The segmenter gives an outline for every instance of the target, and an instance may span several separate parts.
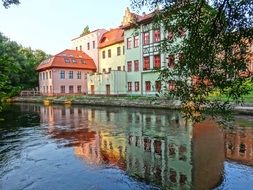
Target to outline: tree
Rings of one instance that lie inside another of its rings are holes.
[[[90,33],[89,26],[87,26],[89,25],[85,26],[81,34],[79,35],[82,36],[83,36]]]
[[[5,8],[9,8],[10,5],[15,4],[16,5],[20,4],[20,1],[18,0],[2,0],[3,4],[3,5]]]
[[[239,103],[243,100],[243,96],[249,93],[248,82],[252,83],[252,74],[248,69],[247,65],[249,61],[249,47],[252,43],[253,33],[253,1],[223,0],[214,0],[209,3],[205,0],[143,0],[132,0],[132,7],[136,10],[140,10],[144,5],[154,12],[154,23],[163,25],[166,32],[174,35],[175,39],[167,38],[162,41],[162,51],[168,54],[179,54],[179,62],[175,65],[174,69],[162,68],[160,71],[160,80],[167,83],[172,78],[176,79],[176,90],[170,93],[181,100],[186,115],[198,120],[203,118],[203,112],[208,112],[213,116],[217,116],[217,114],[226,112],[231,106],[231,102]],[[211,98],[209,97],[215,93],[226,98],[222,101],[217,97]],[[180,44],[173,42],[180,39]],[[161,8],[158,11],[157,7]]]

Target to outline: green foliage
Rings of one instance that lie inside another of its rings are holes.
[[[82,36],[83,36],[90,33],[89,26],[87,26],[89,25],[85,26],[81,34],[79,35]]]
[[[174,34],[174,39],[164,38],[161,44],[161,48],[164,53],[177,55],[183,53],[182,59],[177,61],[174,68],[161,68],[159,80],[167,83],[171,80],[176,80],[176,90],[172,92],[173,96],[181,100],[185,109],[186,115],[197,119],[202,117],[207,108],[214,117],[218,110],[225,110],[230,107],[230,102],[241,102],[246,95],[250,93],[250,89],[248,84],[252,84],[252,73],[249,72],[247,66],[248,45],[252,43],[253,33],[253,1],[219,0],[214,0],[209,3],[205,0],[186,0],[182,1],[172,0],[132,0],[133,7],[139,9],[146,5],[151,10],[156,10],[154,13],[154,25],[160,24],[164,26],[166,33],[168,30]],[[213,101],[209,95],[216,91],[226,97],[226,101]],[[182,28],[186,31],[186,35],[183,37],[178,34]],[[157,7],[162,8],[157,12]]]
[[[50,56],[41,50],[33,50],[30,48],[25,48],[15,42],[11,41],[0,33],[0,101],[7,97],[11,97],[17,95],[21,90],[26,89],[30,89],[34,88],[38,86],[38,78],[37,73],[35,69],[40,62]]]
[[[16,5],[20,4],[20,1],[18,0],[2,0],[3,4],[3,5],[5,8],[9,8],[10,5],[15,4]]]

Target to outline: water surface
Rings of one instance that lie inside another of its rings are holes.
[[[95,107],[75,106],[71,107],[55,106],[45,106],[33,104],[18,104],[7,107],[0,117],[5,119],[0,122],[0,189],[37,189],[97,189],[101,190],[120,189],[245,189],[251,189],[253,185],[253,118],[240,116],[237,117],[237,127],[229,127],[225,129],[218,126],[211,120],[192,126],[192,123],[183,119],[179,112],[164,110]]]

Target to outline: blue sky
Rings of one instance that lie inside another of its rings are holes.
[[[5,9],[0,5],[0,32],[11,39],[16,41],[26,47],[30,47],[34,49],[41,49],[51,54],[57,53],[65,49],[70,47],[70,40],[80,34],[85,25],[89,25],[90,29],[93,30],[100,28],[110,29],[119,26],[123,17],[124,13],[126,7],[130,7],[130,0],[20,0],[21,4],[17,6],[13,5],[9,9]]]

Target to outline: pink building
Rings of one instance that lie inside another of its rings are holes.
[[[80,94],[87,94],[87,74],[90,73],[96,72],[96,66],[92,58],[82,51],[70,50],[67,49],[60,53],[42,62],[36,69],[39,73],[39,86],[41,95],[46,95],[50,96],[55,95]]]

